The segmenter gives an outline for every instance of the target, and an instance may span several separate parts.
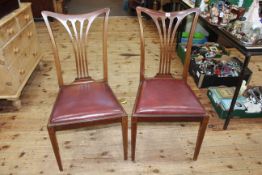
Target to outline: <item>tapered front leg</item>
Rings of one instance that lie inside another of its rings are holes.
[[[51,127],[47,127],[50,139],[52,145],[53,151],[55,155],[59,168],[60,171],[64,171],[63,170],[60,154],[59,151],[58,141],[57,143],[56,133],[54,129],[54,128]]]
[[[195,150],[193,160],[197,160],[200,150],[204,137],[206,130],[209,119],[209,117],[203,117],[203,119],[200,123],[200,125],[197,138]]]
[[[122,130],[123,144],[124,160],[127,160],[128,156],[128,117],[126,116],[124,117],[122,117],[122,124],[121,122],[122,126]]]
[[[132,117],[131,120],[131,157],[133,162],[135,159],[135,154],[136,144],[137,128],[137,119],[136,117]]]

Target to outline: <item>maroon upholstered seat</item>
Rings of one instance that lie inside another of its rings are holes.
[[[135,110],[134,115],[145,114],[167,114],[172,115],[170,114],[176,115],[180,114],[182,115],[186,114],[195,115],[204,115],[205,111],[193,92],[187,84],[182,80],[178,80],[171,78],[165,78],[167,79],[159,78],[154,78],[152,79],[147,79],[143,81],[140,89],[141,93],[139,97],[137,102],[137,106]]]
[[[128,136],[127,132],[128,128],[128,119],[126,113],[116,98],[108,84],[107,49],[107,40],[108,20],[110,9],[108,8],[104,8],[90,13],[69,15],[67,14],[60,14],[52,12],[44,11],[42,13],[51,40],[54,56],[55,64],[59,87],[59,91],[48,122],[47,127],[50,139],[60,172],[63,170],[56,134],[57,131],[73,129],[97,125],[116,123],[116,122],[121,123],[122,129],[123,146],[124,160],[127,160],[128,142]],[[103,24],[102,37],[102,64],[101,65],[103,73],[102,79],[98,80],[94,80],[89,73],[89,67],[95,64],[89,64],[88,54],[87,53],[88,37],[89,30],[95,19],[100,16],[103,16],[104,20],[99,20]],[[65,28],[65,31],[68,35],[70,40],[63,40],[63,42],[67,42],[72,44],[74,59],[72,66],[76,68],[74,80],[69,84],[65,84],[62,69],[62,64],[60,62],[59,52],[60,48],[56,41],[58,32],[64,31],[62,30],[58,30],[51,25],[49,19],[51,18],[55,20]]]
[[[111,118],[117,115],[117,117],[125,115],[124,111],[119,105],[110,88],[106,83],[102,82],[89,82],[87,83],[75,84],[64,86],[61,89],[57,97],[51,116],[51,123],[72,122],[94,120],[111,117]]]
[[[132,114],[131,123],[131,144],[132,160],[135,160],[136,139],[137,133],[137,125],[141,122],[199,122],[200,124],[193,160],[197,160],[200,149],[204,136],[208,121],[208,117],[203,107],[200,103],[196,96],[187,83],[187,79],[190,59],[193,35],[197,22],[200,11],[197,8],[174,12],[167,13],[153,10],[141,7],[137,7],[136,10],[140,28],[140,41],[141,45],[140,50],[141,55],[140,66],[140,84],[138,90],[137,95]],[[146,65],[145,57],[146,57],[144,32],[149,30],[144,30],[147,26],[143,22],[142,14],[145,14],[149,17],[151,17],[156,26],[160,41],[159,67],[158,71],[154,77],[145,77]],[[172,75],[171,69],[172,65],[171,63],[175,54],[175,39],[177,30],[182,20],[189,15],[192,16],[192,22],[188,22],[188,26],[191,23],[189,35],[186,47],[186,51],[185,60],[183,68],[183,73],[181,79],[175,79]]]

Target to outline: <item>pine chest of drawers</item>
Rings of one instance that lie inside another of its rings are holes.
[[[32,15],[30,3],[21,3],[20,8],[12,12],[4,17],[0,19],[0,99],[6,99],[14,101],[14,105],[18,107],[20,104],[19,96],[20,96],[22,90],[30,76],[37,65],[40,59],[39,43],[38,42],[35,26]]]

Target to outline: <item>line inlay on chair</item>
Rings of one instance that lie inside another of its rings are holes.
[[[140,69],[140,82],[137,95],[132,114],[131,123],[131,148],[132,160],[135,161],[135,154],[137,130],[137,122],[200,122],[200,126],[199,128],[193,160],[197,160],[200,149],[205,133],[209,118],[206,113],[203,107],[187,83],[187,79],[190,59],[193,35],[197,22],[200,11],[197,9],[192,9],[181,11],[168,13],[156,11],[141,7],[137,7],[136,9],[138,17],[140,29],[141,54]],[[156,26],[160,39],[160,53],[159,70],[155,77],[145,78],[145,46],[143,22],[141,13],[144,13],[150,17],[151,17]],[[183,69],[182,79],[175,79],[170,72],[171,68],[171,59],[175,49],[175,39],[177,30],[182,20],[190,15],[193,16],[186,51],[185,63]]]
[[[45,22],[47,27],[52,44],[58,81],[59,86],[59,90],[47,127],[54,152],[60,171],[64,170],[63,169],[56,136],[56,131],[72,129],[96,125],[101,125],[120,122],[122,126],[122,132],[124,159],[127,160],[128,135],[127,134],[128,124],[127,115],[123,108],[118,101],[108,84],[107,55],[107,41],[108,19],[110,8],[106,8],[89,13],[77,15],[67,15],[44,11],[42,13]],[[89,29],[96,18],[102,15],[104,19],[103,24],[103,78],[100,80],[95,80],[90,77],[88,70],[88,60],[86,48]],[[72,43],[75,57],[76,77],[72,83],[68,84],[64,83],[59,56],[58,48],[51,25],[50,24],[49,17],[58,20],[66,30]]]

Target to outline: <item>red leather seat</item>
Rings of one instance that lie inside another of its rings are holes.
[[[184,80],[178,80],[171,78],[162,79],[160,78],[154,78],[152,79],[148,79],[144,80],[141,86],[141,94],[138,99],[137,106],[135,110],[134,115],[138,114],[172,114],[176,115],[181,114],[181,115],[186,114],[194,115],[195,113],[197,116],[201,115],[205,115],[205,111],[204,109],[197,99],[195,95],[190,88],[185,82]]]
[[[119,115],[125,115],[124,111],[119,105],[113,94],[111,89],[106,83],[102,82],[87,82],[89,83],[76,84],[68,85],[61,88],[56,100],[53,110],[51,114],[51,123],[72,122],[94,120],[96,120],[111,117],[109,118],[113,118],[116,114],[119,118]]]

